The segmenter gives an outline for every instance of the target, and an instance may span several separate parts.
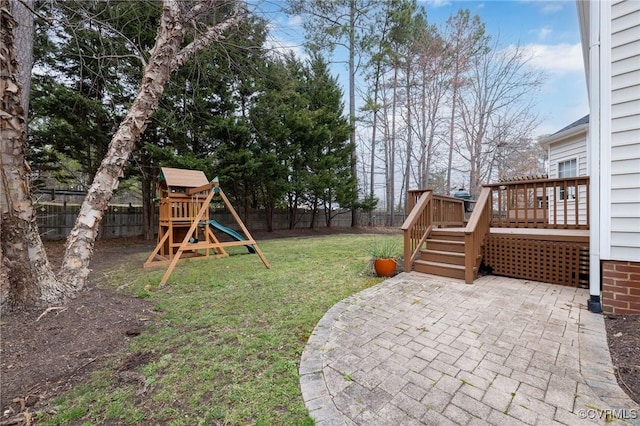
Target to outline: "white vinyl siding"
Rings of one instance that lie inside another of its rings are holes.
[[[640,129],[630,129],[630,130],[618,132],[617,135],[617,139],[618,147],[622,147],[625,145],[635,145],[640,139]]]
[[[627,59],[631,56],[637,52],[640,52],[640,40],[634,40],[626,45],[626,51],[619,50],[612,53],[612,62],[620,61]]]
[[[611,258],[618,260],[640,261],[640,1],[628,0],[611,5],[611,137],[610,228]]]
[[[549,178],[555,178],[559,177],[558,172],[558,163],[571,159],[577,159],[577,176],[584,176],[588,175],[587,170],[586,147],[586,133],[582,133],[579,137],[574,138],[562,142],[552,143],[549,149]]]
[[[640,81],[640,70],[635,70],[616,76],[614,83],[616,84],[612,87],[614,90],[621,89],[634,90],[634,86],[637,86]],[[638,92],[632,92],[633,94]]]
[[[561,140],[560,142],[551,142],[549,145],[549,169],[548,173],[550,178],[568,177],[568,175],[561,176],[561,165],[575,160],[575,172],[574,176],[587,176],[588,172],[586,130]],[[564,195],[564,190],[558,189],[555,194],[551,191],[547,194],[548,200],[548,206],[550,222],[560,224],[564,224],[564,214],[565,210]],[[570,187],[565,190],[571,196],[566,200],[567,220],[567,224],[575,224],[575,211],[576,207],[575,192],[575,187]],[[582,187],[577,194],[581,212],[585,212],[578,220],[582,223],[586,223],[587,199],[586,192],[586,188]],[[553,219],[557,217],[557,221]],[[558,202],[556,205],[556,198]]]
[[[620,232],[612,231],[612,243],[618,245],[622,245],[630,247],[634,247],[636,248],[640,247],[640,243],[632,237],[634,236],[627,232]]]

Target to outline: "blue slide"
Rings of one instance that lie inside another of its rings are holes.
[[[209,226],[222,232],[230,236],[238,241],[242,241],[246,240],[245,238],[234,230],[227,227],[212,219],[207,222]],[[250,253],[255,253],[255,249],[252,245],[248,244],[246,247]]]

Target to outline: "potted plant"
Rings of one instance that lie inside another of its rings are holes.
[[[399,251],[399,247],[396,242],[388,240],[381,241],[376,241],[372,246],[370,251],[373,261],[373,265],[377,275],[383,277],[390,277],[395,274],[397,267],[397,259]]]

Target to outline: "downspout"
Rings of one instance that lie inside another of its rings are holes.
[[[587,153],[589,160],[590,190],[590,201],[589,212],[590,216],[589,273],[589,292],[590,296],[587,302],[588,310],[595,313],[601,313],[602,309],[600,297],[601,291],[600,234],[600,150],[601,143],[600,122],[601,118],[600,87],[600,1],[589,1],[589,29],[588,42],[589,50],[588,91],[590,111],[589,124],[589,130],[587,140]]]

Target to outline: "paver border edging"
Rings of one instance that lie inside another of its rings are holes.
[[[326,421],[333,425],[354,425],[354,423],[340,412],[336,406],[326,384],[324,376],[324,350],[334,323],[337,318],[354,303],[356,299],[367,298],[368,294],[377,292],[382,288],[396,281],[395,278],[405,274],[401,273],[364,290],[353,294],[335,304],[325,313],[312,332],[302,353],[299,370],[301,391],[305,405],[309,411],[310,416],[315,420],[316,424]]]

